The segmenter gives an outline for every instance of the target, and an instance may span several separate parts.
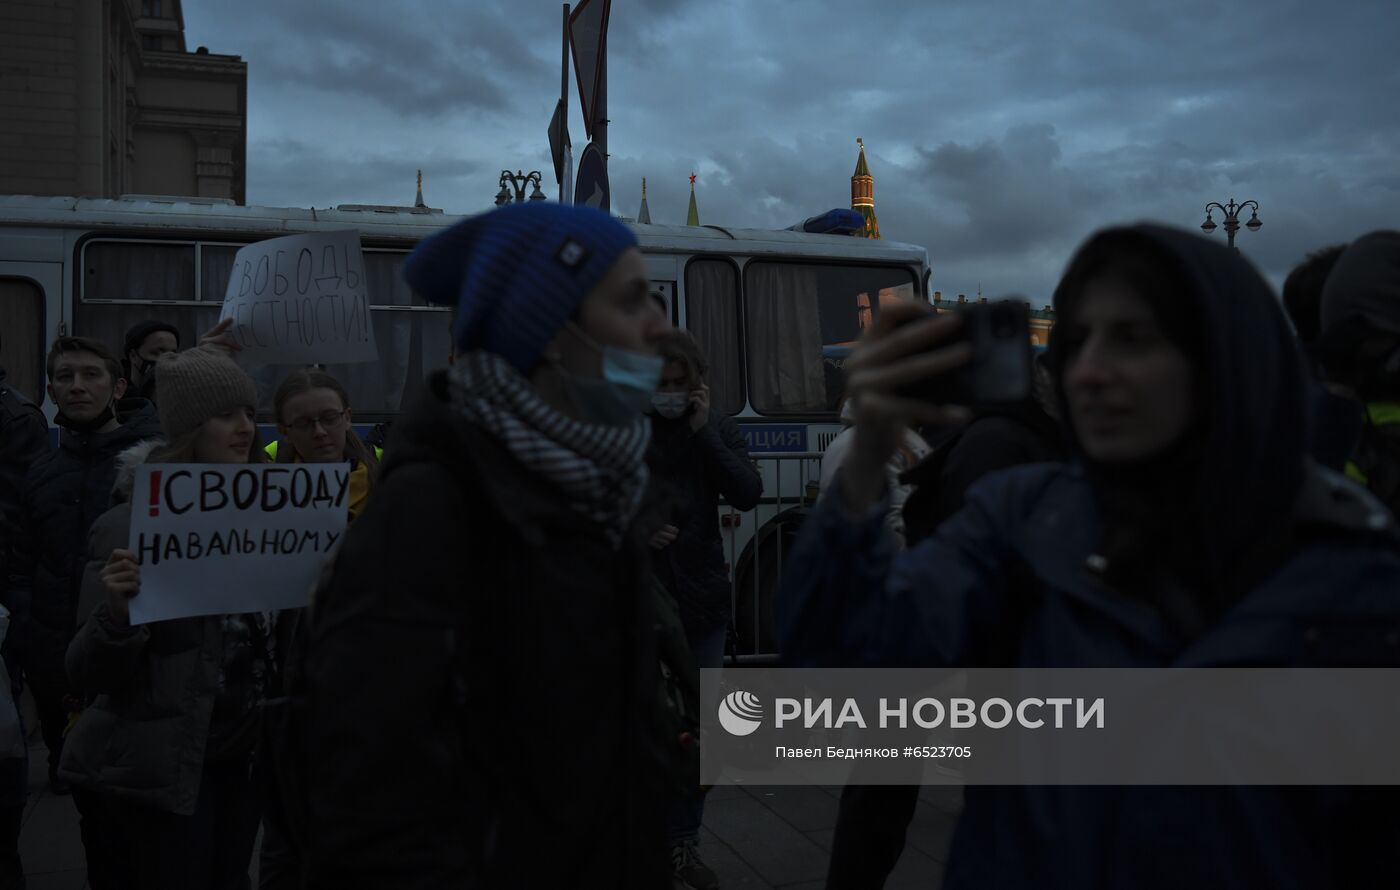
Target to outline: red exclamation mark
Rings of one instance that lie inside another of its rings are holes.
[[[162,471],[156,470],[150,474],[150,502],[149,515],[154,517],[159,515],[159,501],[160,483]]]

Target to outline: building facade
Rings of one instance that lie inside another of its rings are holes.
[[[203,47],[187,52],[181,0],[5,0],[0,5],[0,193],[100,197],[140,194],[223,198],[244,204],[246,188],[247,66],[238,56],[213,54]]]

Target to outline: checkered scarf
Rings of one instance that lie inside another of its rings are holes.
[[[546,403],[507,361],[494,353],[475,351],[459,356],[449,373],[451,399],[455,409],[499,441],[525,467],[551,481],[562,491],[570,507],[601,526],[614,550],[620,548],[626,529],[639,509],[649,475],[644,459],[652,427],[642,414],[626,427],[585,423],[568,418]]]

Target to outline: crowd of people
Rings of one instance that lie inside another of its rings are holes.
[[[753,509],[764,489],[734,419],[711,410],[706,356],[656,301],[632,231],[602,212],[543,202],[511,206],[461,222],[425,240],[405,261],[404,280],[428,302],[452,307],[452,358],[403,412],[382,448],[356,434],[346,387],[316,366],[287,374],[268,405],[276,441],[260,442],[258,394],[224,322],[182,351],[179,329],[155,320],[131,328],[118,355],[96,339],[60,336],[46,358],[59,442],[51,448],[44,413],[0,379],[0,512],[7,711],[0,714],[0,888],[25,886],[17,845],[27,787],[27,750],[15,703],[29,689],[47,751],[49,788],[76,803],[92,888],[246,888],[258,830],[260,888],[439,887],[718,888],[699,852],[697,669],[723,664],[732,597],[717,508]],[[1177,230],[1145,225],[1098,232],[1075,253],[1054,296],[1058,321],[1026,402],[971,410],[902,396],[908,382],[954,371],[969,359],[957,320],[916,303],[885,304],[849,360],[843,431],[824,462],[821,494],[786,565],[778,604],[784,665],[1025,667],[1400,666],[1400,260],[1400,234],[1381,232],[1308,258],[1286,283],[1283,302],[1240,254]],[[1358,887],[1400,880],[1400,809],[1384,789],[968,787],[944,887]],[[145,463],[349,463],[348,529],[303,608],[131,623],[143,567],[128,545],[136,470]],[[827,886],[882,887],[902,848],[918,789],[849,785],[842,797]]]

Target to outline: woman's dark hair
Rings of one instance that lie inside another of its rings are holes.
[[[667,363],[676,362],[685,369],[692,386],[697,386],[704,382],[708,372],[708,365],[697,343],[687,330],[677,329],[667,335],[662,341],[658,350],[660,356]]]
[[[343,410],[351,410],[351,405],[347,391],[336,377],[318,368],[311,367],[297,370],[288,375],[279,385],[274,394],[273,402],[275,422],[280,426],[285,426],[287,422],[284,413],[286,404],[290,399],[316,389],[327,389],[336,393],[342,404]],[[366,467],[370,488],[374,486],[380,463],[373,450],[354,432],[353,427],[346,426],[345,456]],[[294,463],[298,457],[292,444],[284,441],[277,451],[276,463]]]

